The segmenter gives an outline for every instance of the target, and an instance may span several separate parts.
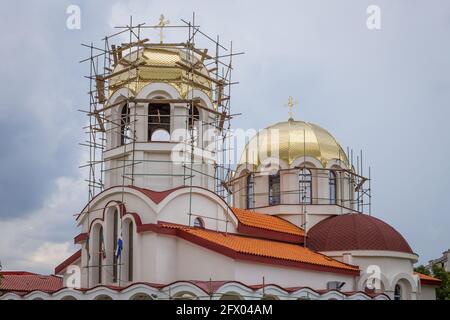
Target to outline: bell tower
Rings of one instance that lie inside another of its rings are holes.
[[[165,42],[165,33],[172,25],[162,16],[156,26],[133,26],[129,42],[112,44],[112,39],[108,39],[104,57],[104,72],[99,72],[98,59],[94,60],[95,55],[91,55],[92,62],[95,66],[90,76],[94,83],[91,100],[90,148],[96,150],[97,161],[91,154],[90,173],[91,196],[102,190],[115,186],[132,186],[158,191],[163,191],[183,186],[196,186],[220,193],[227,175],[223,166],[218,163],[222,153],[221,145],[230,117],[230,74],[231,62],[222,62],[219,43],[214,42],[215,56],[210,54],[208,48],[198,48],[194,41],[199,28],[190,22],[178,27],[188,32],[189,36],[185,42]],[[154,36],[159,35],[159,41],[151,41],[143,36],[147,32],[153,32]]]

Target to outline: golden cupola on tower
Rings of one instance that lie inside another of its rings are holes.
[[[194,88],[201,90],[211,97],[212,91],[212,81],[216,81],[211,76],[204,64],[203,61],[207,53],[187,47],[184,43],[172,47],[165,44],[144,44],[144,47],[128,53],[129,50],[122,50],[122,53],[117,58],[114,69],[111,74],[115,75],[109,79],[110,96],[119,88],[126,87],[135,92],[139,92],[142,88],[150,83],[168,83],[177,89],[182,98],[186,98],[188,91]]]
[[[280,122],[268,127],[257,134],[247,143],[242,154],[239,164],[249,164],[256,167],[260,165],[264,159],[273,158],[279,159],[283,161],[288,165],[292,164],[294,160],[300,157],[311,157],[317,159],[325,168],[330,160],[339,160],[342,167],[351,168],[347,157],[344,151],[337,141],[329,132],[318,125],[302,121],[297,121],[290,118],[288,121]]]

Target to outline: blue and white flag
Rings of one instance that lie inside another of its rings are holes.
[[[121,253],[123,248],[123,244],[122,235],[121,233],[117,241],[117,247],[116,252],[115,254],[118,259],[121,255]]]

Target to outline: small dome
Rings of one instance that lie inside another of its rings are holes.
[[[255,166],[259,166],[263,160],[269,157],[279,158],[284,161],[289,165],[297,158],[304,156],[310,156],[320,161],[325,168],[330,159],[340,160],[342,165],[350,169],[350,165],[347,157],[341,146],[329,132],[317,125],[301,121],[289,120],[284,122],[280,122],[263,130],[250,140],[243,152],[239,164],[251,164]]]
[[[402,235],[391,226],[381,220],[365,214],[354,213],[330,217],[318,223],[311,228],[307,235],[307,244],[313,250],[322,252],[327,251],[362,250],[370,250],[393,251],[408,253],[414,254],[409,245]]]
[[[112,73],[118,74],[110,79],[109,84],[112,92],[125,85],[136,93],[146,85],[153,82],[165,82],[174,86],[180,93],[181,97],[186,97],[188,90],[195,87],[206,92],[206,94],[211,95],[211,85],[209,72],[201,61],[199,60],[198,55],[184,48],[172,48],[153,46],[155,47],[146,47],[123,56],[115,67]],[[128,71],[124,72],[131,64],[140,64],[138,73],[136,68],[132,68]],[[193,74],[186,70],[195,65]],[[124,54],[129,52],[124,50]]]

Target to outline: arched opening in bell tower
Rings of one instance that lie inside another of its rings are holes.
[[[171,109],[170,104],[164,103],[150,103],[148,109],[148,141],[170,141],[171,123],[171,118],[170,120],[171,113]]]
[[[187,143],[191,143],[195,146],[199,146],[200,124],[200,114],[198,109],[196,106],[192,106],[189,108],[188,121],[188,136],[187,134],[188,139]]]
[[[122,107],[121,111],[120,128],[120,145],[124,145],[130,142],[131,138],[130,116],[130,110],[128,104],[126,104]]]

